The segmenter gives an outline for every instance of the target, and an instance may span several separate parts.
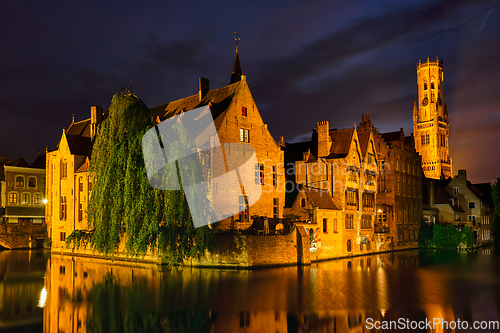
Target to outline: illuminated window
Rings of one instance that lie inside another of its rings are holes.
[[[14,192],[11,192],[9,195],[9,203],[17,203],[18,194]]]
[[[34,194],[33,203],[37,205],[42,203],[42,195],[40,194]]]
[[[30,194],[28,193],[23,193],[21,196],[21,204],[30,204],[31,198]]]
[[[247,116],[247,108],[246,107],[242,107],[242,116],[246,116],[245,117]]]
[[[249,142],[249,130],[247,129],[240,129],[240,142],[250,143]]]

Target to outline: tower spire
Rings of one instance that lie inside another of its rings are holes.
[[[240,38],[239,39],[237,29],[234,33],[235,37],[234,37],[236,45],[236,51],[235,60],[233,66],[230,83],[231,84],[238,82],[241,80],[241,75],[243,74],[240,63],[238,51],[238,46]]]

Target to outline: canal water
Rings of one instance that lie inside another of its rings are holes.
[[[41,251],[0,251],[0,331],[15,332],[293,332],[495,332],[495,329],[471,330],[473,324],[485,327],[489,322],[500,321],[500,257],[493,255],[493,249],[483,248],[472,252],[440,251],[405,251],[316,263],[310,266],[249,270],[237,270],[198,268],[167,268],[154,265],[53,254]],[[383,329],[392,322],[392,329]],[[433,323],[434,330],[430,329],[429,322]]]

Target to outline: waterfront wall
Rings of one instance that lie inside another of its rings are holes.
[[[33,248],[37,248],[42,247],[43,239],[47,237],[46,226],[42,225],[38,226],[33,225],[29,226],[18,225],[0,224],[0,245],[6,248],[10,249]]]
[[[183,261],[183,266],[202,267],[251,268],[294,265],[306,265],[317,261],[364,255],[390,251],[408,249],[417,247],[416,241],[413,246],[397,244],[393,244],[393,240],[390,236],[374,237],[371,241],[372,247],[361,252],[357,251],[347,252],[340,247],[322,246],[311,250],[310,237],[303,226],[296,226],[286,235],[251,235],[229,234],[215,234],[217,247],[211,251],[206,251],[200,258],[190,258]],[[143,257],[133,257],[124,254],[124,244],[122,244],[116,254],[110,255],[106,257],[89,249],[53,248],[52,253],[66,254],[122,261],[145,262],[160,264],[164,263],[160,257],[153,252],[149,252]]]
[[[212,251],[207,251],[201,258],[191,258],[183,263],[188,266],[220,266],[244,268],[249,267],[277,266],[284,265],[310,264],[310,245],[308,236],[303,227],[295,227],[289,234],[283,235],[243,235],[221,234],[216,234],[217,248]]]

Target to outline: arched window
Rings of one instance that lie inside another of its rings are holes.
[[[327,233],[328,232],[327,229],[327,220],[325,217],[323,220],[323,232]]]
[[[9,203],[17,203],[18,198],[18,194],[14,192],[10,192],[12,193],[9,193]]]
[[[347,252],[351,252],[352,248],[351,244],[351,240],[347,240]]]
[[[41,204],[42,202],[42,195],[38,193],[36,194],[34,194],[33,199],[33,203],[37,205]]]
[[[24,176],[17,176],[15,182],[16,183],[16,187],[20,187],[24,188],[24,184],[25,180]]]
[[[301,207],[305,207],[306,206],[305,202],[306,204],[305,198],[302,198],[301,201]]]
[[[367,240],[367,244],[366,248],[367,246],[367,251],[370,251],[370,242],[371,241]]]
[[[30,204],[31,198],[30,194],[28,193],[23,193],[21,196],[21,204]]]
[[[423,80],[424,90],[427,90],[427,80],[425,76]]]
[[[28,180],[28,187],[31,188],[36,188],[37,186],[37,182],[36,177],[29,177]]]

